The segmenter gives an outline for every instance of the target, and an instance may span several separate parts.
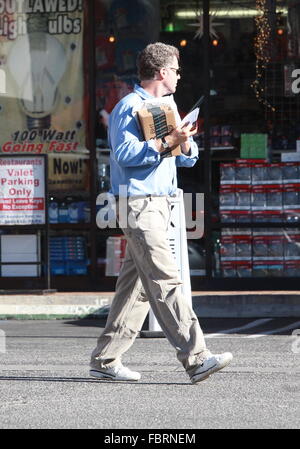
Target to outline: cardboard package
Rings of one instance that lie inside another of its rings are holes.
[[[144,135],[145,141],[156,138],[161,138],[165,136],[171,132],[176,126],[176,122],[175,115],[173,110],[170,106],[166,105],[154,106],[156,105],[150,105],[146,108],[140,109],[137,113],[140,125]],[[180,146],[176,146],[169,154],[171,156],[176,156],[182,154]],[[162,152],[166,151],[163,148],[161,151]]]

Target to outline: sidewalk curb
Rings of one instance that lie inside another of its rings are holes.
[[[193,295],[193,307],[196,314],[199,317],[232,318],[245,318],[268,317],[300,317],[300,292],[295,293],[285,292],[274,292],[270,293],[258,292],[246,293],[242,292],[236,293],[227,292],[227,294],[223,294],[216,293],[203,296]]]
[[[56,293],[41,295],[30,294],[10,295],[0,295],[0,319],[34,320],[65,319],[100,318],[106,317],[115,292],[95,292],[81,293],[75,292],[73,293]],[[285,291],[278,292],[274,291],[263,292],[193,292],[192,297],[194,311],[198,317],[225,318],[284,317],[300,317],[300,291],[289,292]]]
[[[91,317],[106,317],[114,294],[113,292],[97,293],[57,293],[42,295],[36,295],[32,294],[28,295],[0,295],[0,319],[7,319],[30,320],[34,319],[38,320],[59,319],[77,319]]]

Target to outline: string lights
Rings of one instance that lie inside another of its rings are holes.
[[[263,85],[263,75],[266,68],[271,59],[271,47],[270,43],[271,39],[271,27],[269,22],[267,0],[256,0],[256,9],[258,13],[255,20],[257,32],[254,42],[254,49],[256,57],[256,77],[251,86],[254,90],[256,98],[261,104],[275,112],[275,108],[269,103],[265,97],[265,89]]]

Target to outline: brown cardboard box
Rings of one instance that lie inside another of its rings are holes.
[[[143,132],[146,141],[152,139],[157,138],[161,138],[165,136],[171,132],[176,126],[176,122],[175,115],[173,110],[170,106],[166,105],[161,105],[158,107],[150,106],[137,111],[139,122]],[[170,155],[175,156],[182,154],[180,146],[176,146],[178,147],[173,148]],[[161,152],[165,151],[163,148]]]

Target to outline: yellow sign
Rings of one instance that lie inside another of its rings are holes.
[[[85,155],[65,154],[58,155],[50,154],[48,156],[48,186],[50,191],[88,191],[89,187],[89,170],[88,166],[89,162],[89,156]]]

